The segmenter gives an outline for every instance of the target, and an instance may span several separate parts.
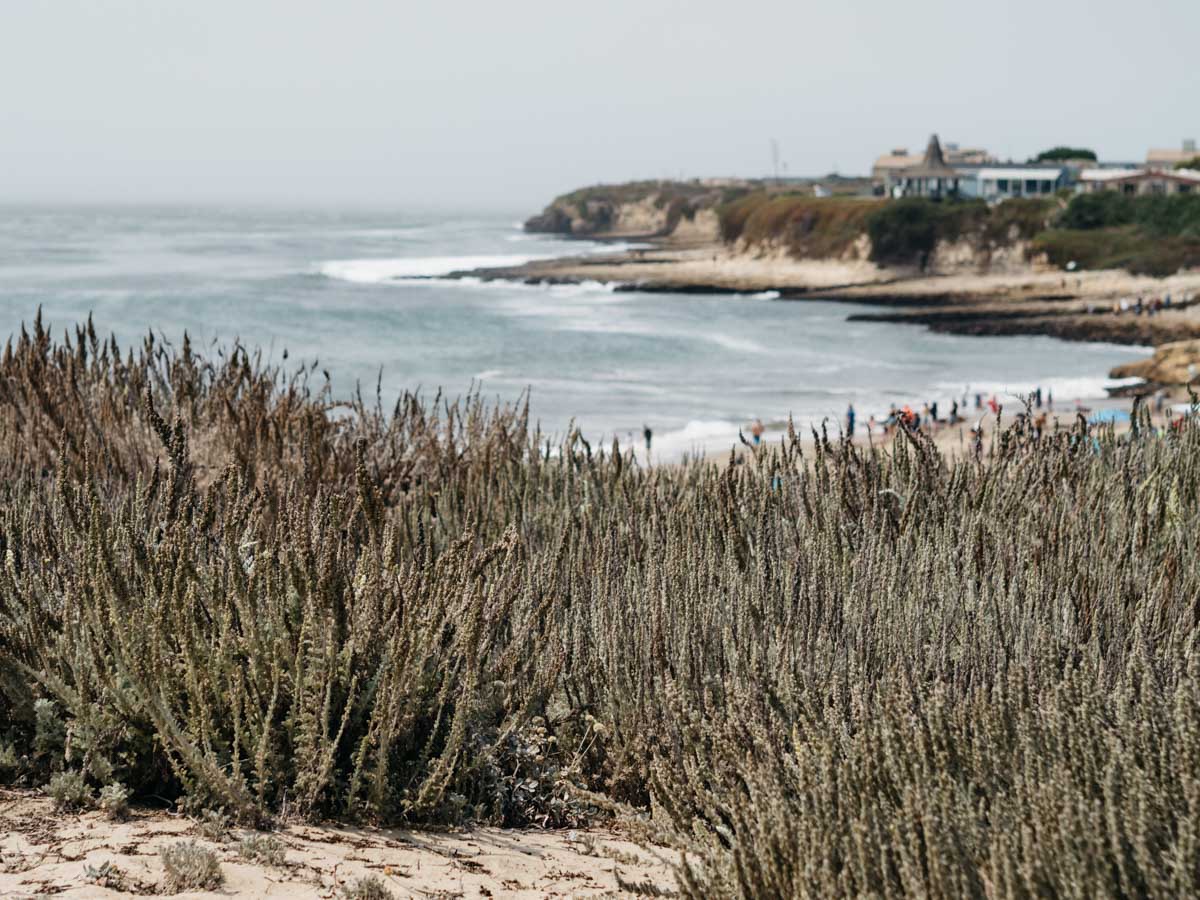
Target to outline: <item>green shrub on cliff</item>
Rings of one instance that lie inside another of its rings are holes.
[[[935,248],[941,235],[944,216],[943,205],[919,198],[907,198],[894,201],[873,212],[868,221],[868,232],[871,242],[871,259],[885,265],[922,265]]]
[[[1157,237],[1134,225],[1096,229],[1054,229],[1037,236],[1031,245],[1034,252],[1044,253],[1052,264],[1064,268],[1073,262],[1079,269],[1124,269],[1133,273],[1162,277],[1173,275],[1181,270],[1200,266],[1200,240],[1175,236]]]
[[[1200,239],[1200,194],[1150,195],[1129,196],[1112,190],[1076,195],[1071,201],[1056,222],[1057,227],[1065,229],[1090,230],[1135,225],[1150,235],[1161,237],[1175,237],[1189,239]]]
[[[937,202],[923,198],[905,198],[890,203],[873,212],[868,223],[874,261],[887,265],[921,265],[939,243],[966,239],[982,250],[1006,246],[1020,240],[1028,240],[1042,230],[1057,201],[1047,198],[1011,199],[992,206],[978,199]]]

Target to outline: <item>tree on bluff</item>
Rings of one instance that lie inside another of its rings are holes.
[[[1084,160],[1097,161],[1097,155],[1093,150],[1085,148],[1077,148],[1065,146],[1057,146],[1050,149],[1043,151],[1033,158],[1030,162],[1058,162],[1070,160]]]

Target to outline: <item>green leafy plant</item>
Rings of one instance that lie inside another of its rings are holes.
[[[127,817],[129,810],[129,791],[119,783],[112,783],[100,790],[98,801],[98,806],[110,820],[121,820]]]
[[[73,811],[88,808],[92,804],[93,796],[84,776],[81,772],[70,770],[54,774],[46,787],[47,792],[53,800],[56,809],[62,811]]]
[[[238,852],[241,857],[256,862],[275,867],[283,865],[286,855],[286,847],[279,839],[267,834],[254,834],[242,839],[238,845]]]

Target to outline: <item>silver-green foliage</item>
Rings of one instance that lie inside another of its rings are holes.
[[[877,452],[790,435],[738,465],[703,463],[643,469],[626,452],[596,452],[574,436],[551,454],[519,410],[403,398],[389,414],[356,398],[336,411],[325,387],[266,368],[240,348],[215,364],[154,342],[124,356],[84,328],[71,344],[54,345],[39,325],[0,359],[0,735],[29,766],[58,767],[67,755],[110,760],[113,777],[253,821],[281,812],[435,824],[474,818],[509,824],[572,824],[609,801],[652,811],[657,834],[688,851],[681,887],[692,896],[1183,896],[1200,894],[1200,564],[1200,430],[1192,424],[1157,438],[1139,416],[1131,437],[1077,427],[1040,437],[1019,424],[1000,436],[983,460],[947,461],[920,438]],[[61,734],[34,704],[52,701]]]
[[[162,848],[159,855],[164,869],[163,888],[165,893],[171,894],[187,891],[211,890],[220,886],[225,879],[215,853],[193,841],[182,841]]]

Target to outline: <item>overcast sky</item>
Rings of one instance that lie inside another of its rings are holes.
[[[404,205],[528,210],[577,185],[644,177],[767,174],[775,137],[790,174],[865,173],[876,155],[895,146],[921,149],[930,133],[1019,159],[1058,142],[1094,147],[1104,158],[1143,159],[1147,146],[1173,146],[1200,133],[1200,3],[1195,0],[1010,0],[980,4],[951,0],[844,0],[772,2],[761,0],[379,0],[4,0],[0,24],[0,201],[291,203]]]

